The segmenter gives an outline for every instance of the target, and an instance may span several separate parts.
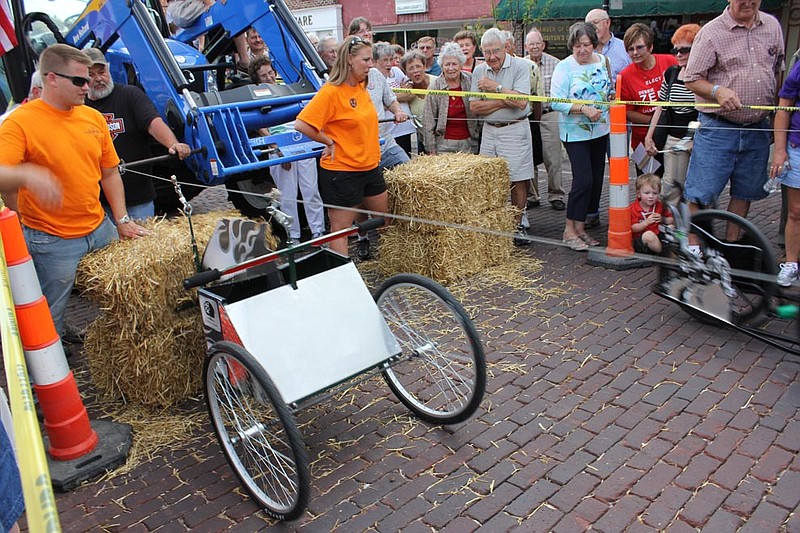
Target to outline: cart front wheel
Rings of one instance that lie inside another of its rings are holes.
[[[486,381],[486,366],[483,348],[476,330],[466,312],[452,295],[441,285],[425,277],[413,274],[401,274],[389,278],[378,290],[375,298],[383,316],[402,349],[399,363],[384,366],[383,374],[391,390],[416,416],[431,423],[452,424],[464,421],[472,415],[478,407],[484,394]]]
[[[220,445],[236,475],[250,494],[267,513],[281,520],[291,520],[298,517],[305,509],[309,496],[309,483],[308,464],[305,448],[291,412],[267,373],[249,352],[237,344],[223,341],[213,344],[205,363],[204,373],[207,405],[212,423]]]

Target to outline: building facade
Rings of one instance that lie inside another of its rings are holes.
[[[591,9],[603,4],[598,0],[340,0],[287,0],[288,5],[304,30],[321,36],[334,35],[339,41],[346,35],[349,22],[355,17],[365,17],[372,22],[375,39],[400,44],[409,49],[423,34],[435,37],[439,46],[452,39],[453,35],[464,28],[473,29],[480,33],[494,25],[513,30],[518,41],[532,26],[540,29],[547,44],[549,53],[562,58],[571,53],[565,48],[569,26],[580,19]],[[671,48],[670,37],[675,28],[689,22],[703,24],[718,15],[727,4],[727,0],[676,0],[654,3],[650,0],[610,0],[610,13],[613,23],[612,30],[619,38],[633,22],[643,22],[658,28],[656,52],[666,52]],[[761,9],[775,15],[781,21],[786,39],[787,57],[797,50],[800,39],[800,0],[762,0]],[[517,42],[517,53],[524,53],[521,42]],[[513,25],[509,20],[518,20]]]
[[[314,33],[320,38],[333,35],[340,42],[344,35],[343,31],[350,19],[343,20],[342,11],[342,5],[338,4],[333,0],[287,0],[287,5],[303,30],[307,33]]]
[[[491,0],[388,0],[341,0],[343,21],[347,24],[354,18],[360,16],[368,18],[372,23],[376,39],[400,44],[407,48],[423,35],[429,35],[437,39],[439,45],[451,40],[454,34],[466,27],[479,29],[491,27],[494,23]]]

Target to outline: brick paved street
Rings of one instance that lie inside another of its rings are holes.
[[[472,311],[486,347],[489,375],[486,399],[474,419],[452,427],[436,427],[414,420],[379,378],[368,381],[352,393],[297,415],[312,464],[312,494],[307,514],[291,524],[278,524],[264,516],[243,492],[214,440],[208,423],[171,449],[142,462],[133,472],[87,485],[57,498],[65,531],[372,531],[523,532],[546,531],[672,531],[747,532],[800,531],[800,400],[800,360],[738,333],[697,323],[677,307],[651,293],[655,268],[617,271],[586,265],[586,255],[541,242],[519,253],[542,261],[541,270],[525,271],[531,286],[542,290],[539,298],[520,288],[475,287],[463,303]],[[544,205],[530,212],[534,236],[560,240],[565,215]],[[777,243],[778,194],[756,205],[752,217],[773,243]],[[223,191],[205,192],[198,208],[222,203]],[[205,412],[200,399],[183,407],[189,412]],[[605,242],[606,218],[596,236]],[[75,301],[75,312],[85,312],[85,305]]]

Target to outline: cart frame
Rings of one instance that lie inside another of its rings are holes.
[[[208,410],[218,441],[239,480],[267,513],[283,521],[300,517],[308,502],[310,489],[307,454],[293,414],[381,373],[392,391],[416,416],[431,423],[450,424],[466,421],[478,409],[486,387],[486,364],[480,337],[465,310],[445,288],[430,279],[413,274],[401,274],[387,279],[372,297],[351,260],[324,247],[330,241],[385,224],[380,218],[288,248],[219,268],[206,270],[184,281],[184,288],[201,287],[198,294],[208,350],[203,373]]]

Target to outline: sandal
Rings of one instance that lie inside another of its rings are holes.
[[[575,251],[586,251],[589,246],[583,240],[576,236],[571,238],[564,237],[561,241],[571,249]]]
[[[578,238],[589,246],[599,246],[600,242],[593,238],[589,235],[587,234],[581,234],[583,235],[578,235]]]

